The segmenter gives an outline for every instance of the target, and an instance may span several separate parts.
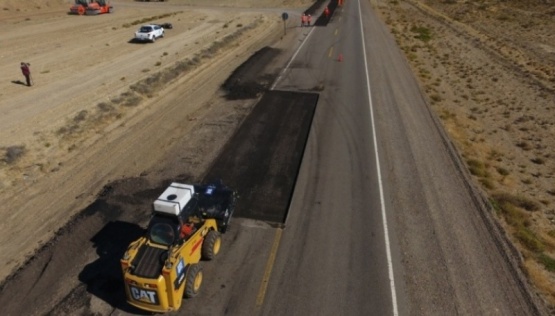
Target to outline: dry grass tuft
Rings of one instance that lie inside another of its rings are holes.
[[[540,209],[540,205],[539,203],[524,197],[502,192],[492,194],[492,204],[495,208],[502,216],[512,229],[513,236],[520,242],[520,244],[533,253],[540,254],[545,250],[545,245],[543,239],[535,232],[531,226],[531,216],[529,212]]]
[[[519,207],[528,211],[537,211],[541,208],[541,204],[537,202],[523,196],[518,195],[514,195],[507,193],[493,193],[493,198],[498,201],[498,203],[506,204],[510,204],[514,206]]]
[[[533,282],[538,290],[543,293],[544,296],[548,302],[551,306],[555,306],[555,283],[551,277],[547,273],[535,260],[529,258],[524,261],[524,267],[526,272],[529,277]]]
[[[474,159],[470,159],[466,161],[470,172],[474,175],[478,177],[485,177],[485,178],[489,177],[489,173],[485,164],[482,162],[478,160]]]
[[[12,164],[19,160],[26,152],[26,147],[22,145],[18,145],[14,146],[10,146],[6,148],[5,147],[5,151],[3,161],[8,164]]]

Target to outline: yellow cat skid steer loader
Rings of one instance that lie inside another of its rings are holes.
[[[145,235],[130,244],[122,259],[120,260],[124,278],[126,295],[128,303],[142,310],[161,313],[178,310],[181,306],[183,297],[190,298],[198,294],[203,278],[202,269],[199,263],[201,259],[210,260],[219,253],[221,244],[221,233],[225,233],[234,210],[237,194],[220,183],[205,185],[196,185],[172,183],[154,203],[154,210]]]

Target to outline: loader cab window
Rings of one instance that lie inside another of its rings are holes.
[[[176,238],[176,234],[174,229],[171,224],[159,222],[161,223],[156,223],[150,227],[149,232],[149,238],[152,242],[167,246],[169,246],[173,244]]]
[[[155,212],[152,217],[147,230],[147,235],[150,241],[164,246],[169,246],[173,244],[177,239],[179,222],[177,217],[166,214],[161,214]]]

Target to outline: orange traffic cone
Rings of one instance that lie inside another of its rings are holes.
[[[343,60],[343,55],[340,53],[338,56],[337,60],[338,62],[342,62]]]

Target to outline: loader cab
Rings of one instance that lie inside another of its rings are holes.
[[[192,199],[180,213],[179,215],[171,215],[158,212],[154,212],[150,220],[147,230],[148,239],[152,242],[167,247],[183,242],[186,236],[191,234],[184,234],[184,226],[192,223],[190,219],[195,217],[198,202],[196,199]],[[196,227],[192,229],[196,231]],[[195,223],[200,225],[200,222]]]
[[[172,183],[158,198],[154,203],[153,208],[153,214],[147,230],[147,234],[150,241],[157,244],[168,247],[177,243],[184,241],[183,226],[188,223],[190,219],[196,215],[198,207],[198,198],[195,192],[195,187],[191,185]]]

